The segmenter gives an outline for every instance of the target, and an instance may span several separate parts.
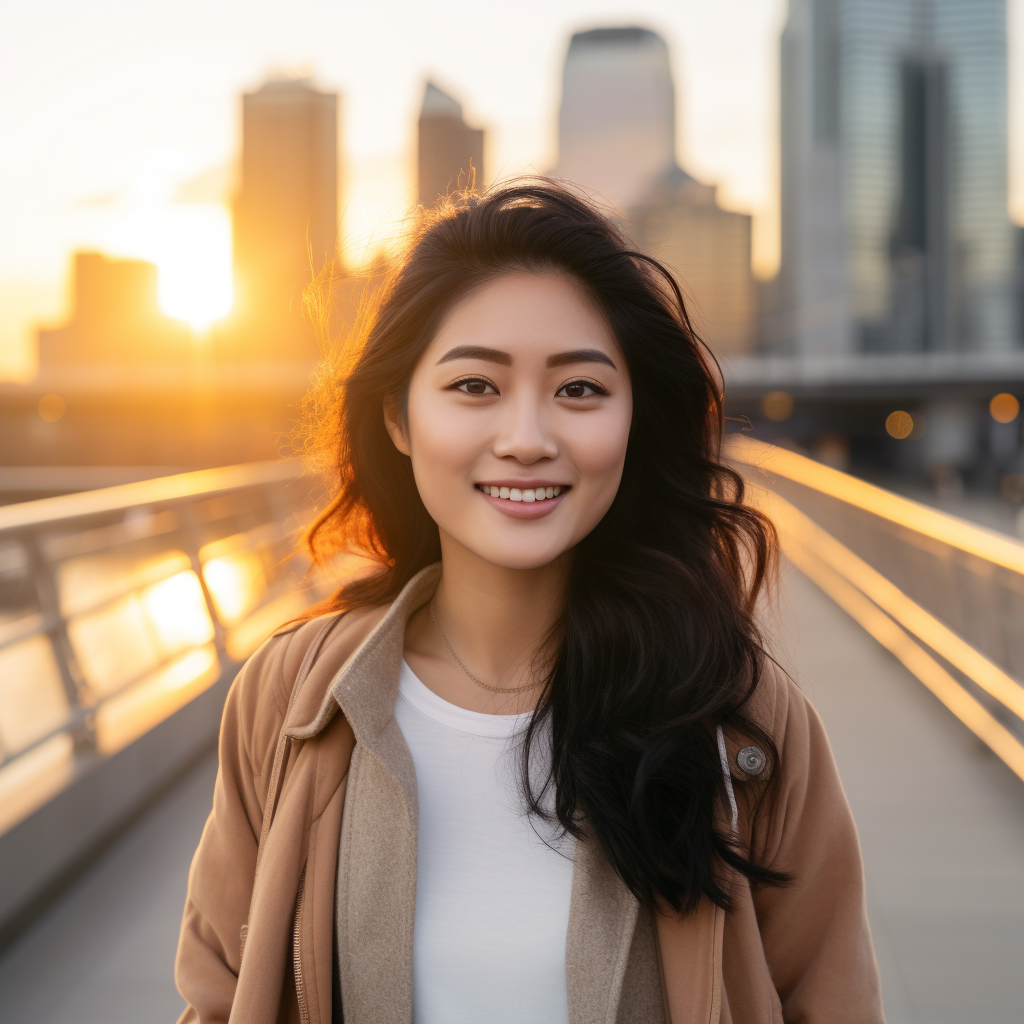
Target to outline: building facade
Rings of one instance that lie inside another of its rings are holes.
[[[751,269],[751,216],[721,209],[716,203],[716,188],[697,181],[678,168],[674,173],[666,176],[650,190],[642,203],[629,209],[630,228],[640,247],[661,261],[674,272],[681,287],[689,316],[698,334],[720,355],[729,356],[750,354],[756,334],[756,294]]]
[[[484,183],[484,130],[471,127],[464,122],[462,108],[459,102],[429,81],[425,85],[424,98],[418,123],[418,201],[428,207],[453,192],[473,187],[480,192]]]
[[[676,126],[675,93],[668,48],[661,35],[639,26],[594,29],[573,35],[565,59],[559,123],[559,176],[593,190],[623,210],[642,201],[655,183],[676,166]]]
[[[615,208],[637,245],[664,262],[674,273],[682,289],[692,321],[703,339],[720,354],[742,354],[751,351],[755,336],[755,292],[751,266],[751,217],[719,208],[714,187],[697,182],[677,165],[675,92],[668,46],[660,35],[641,27],[620,27],[580,32],[572,37],[565,61],[559,127],[560,153],[557,174],[608,201]]]
[[[157,306],[157,266],[141,260],[112,258],[97,252],[76,252],[72,262],[70,316],[68,323],[60,327],[40,329],[38,336],[41,368],[92,365],[127,365],[143,363],[187,363],[192,356],[193,343],[190,330],[185,324],[162,315]]]
[[[781,51],[782,254],[780,311],[766,344],[775,351],[799,355],[844,356],[861,352],[1001,352],[1019,345],[1014,302],[1014,232],[1007,213],[1007,81],[1005,0],[791,0]]]
[[[239,356],[286,361],[310,361],[318,356],[314,336],[302,320],[302,290],[335,254],[338,225],[338,96],[315,88],[308,79],[269,81],[256,91],[243,96],[242,121],[241,176],[233,212],[235,288],[235,313],[226,339]]]

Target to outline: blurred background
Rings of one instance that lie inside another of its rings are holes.
[[[995,1022],[1024,1020],[1024,457],[1024,0],[749,0],[629,2],[526,0],[509,9],[452,1],[445,5],[189,0],[157,9],[117,0],[52,0],[0,10],[0,927],[0,1019],[16,1021],[173,1021],[181,1008],[170,973],[189,860],[210,804],[219,711],[233,672],[270,631],[327,592],[332,580],[311,576],[293,541],[321,495],[296,458],[300,403],[321,352],[301,299],[313,275],[333,267],[336,333],[342,335],[417,211],[458,188],[487,186],[524,174],[551,174],[583,189],[678,277],[698,330],[722,363],[732,457],[781,530],[784,582],[771,616],[779,654],[825,717],[864,843],[871,915],[890,1022]]]

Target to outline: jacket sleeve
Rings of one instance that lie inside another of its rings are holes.
[[[762,862],[792,877],[787,886],[755,888],[754,899],[762,944],[787,1024],[884,1024],[878,973],[866,913],[863,867],[856,828],[821,720],[805,696],[789,679],[777,679],[773,731],[779,750],[782,776],[767,834],[754,838]]]
[[[241,959],[241,929],[248,919],[265,799],[276,741],[287,707],[285,671],[287,635],[271,638],[245,665],[231,687],[224,708],[219,740],[219,763],[212,808],[192,862],[175,966],[175,982],[187,1005],[178,1024],[222,1024],[229,1020]]]

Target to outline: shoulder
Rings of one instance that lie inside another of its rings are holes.
[[[334,676],[384,613],[387,606],[329,614],[282,628],[265,641],[243,666],[232,686],[226,707],[222,730],[233,730],[248,753],[256,775],[273,751],[290,708],[298,702],[320,706]]]
[[[781,855],[783,863],[802,864],[789,847],[795,842],[817,847],[821,835],[844,836],[850,841],[850,851],[857,851],[855,828],[824,725],[811,702],[787,673],[770,662],[749,705],[748,714],[771,738],[775,746],[778,760],[762,778],[766,781],[773,776],[774,789],[762,839],[766,863],[772,863]],[[748,781],[739,766],[738,752],[730,751],[730,767],[734,778]]]
[[[781,750],[788,746],[797,746],[806,741],[812,729],[821,727],[821,723],[811,702],[788,673],[772,660],[766,659],[762,676],[752,702],[752,712],[755,718],[772,737]]]
[[[827,770],[834,771],[834,764],[823,724],[811,702],[788,673],[772,660],[766,659],[757,687],[744,708],[745,715],[773,740],[779,760],[778,766],[766,764],[769,774],[779,770],[788,784],[805,777],[823,762]],[[741,731],[727,728],[726,733],[731,772],[734,777],[744,782],[750,779],[738,767],[737,757],[740,749],[749,745],[757,746],[757,740],[743,735]]]

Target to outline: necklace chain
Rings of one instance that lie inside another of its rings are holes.
[[[434,614],[433,601],[429,608],[429,613],[434,626],[441,638],[450,655],[468,677],[479,686],[490,691],[503,694],[512,695],[524,692],[535,687],[536,683],[528,683],[522,686],[511,688],[494,686],[484,682],[475,676],[462,662],[457,656],[440,626]]]

